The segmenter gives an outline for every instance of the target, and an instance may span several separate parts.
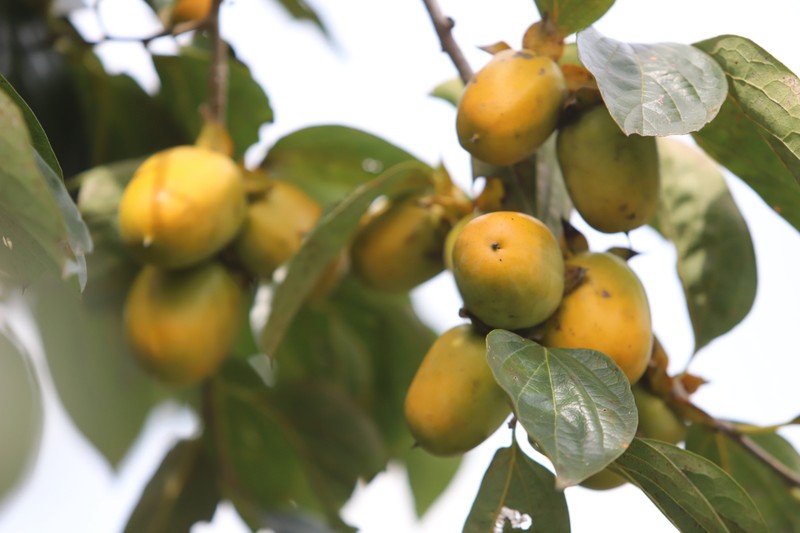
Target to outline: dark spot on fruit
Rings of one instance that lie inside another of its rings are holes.
[[[636,213],[630,213],[625,217],[629,220],[632,220],[636,218]]]
[[[497,242],[493,242],[491,245],[492,250],[495,251],[499,250],[500,248],[500,244]]]
[[[539,73],[540,76],[542,76],[546,74],[546,70],[544,68],[540,68]]]
[[[611,294],[606,290],[602,290],[601,293],[601,297],[604,298],[610,298],[611,296]]]
[[[514,57],[519,58],[526,59],[530,59],[534,57],[532,53],[524,51],[517,51],[514,55]]]
[[[621,212],[623,212],[627,211],[628,208],[628,204],[627,203],[623,203],[618,206],[618,210]]]

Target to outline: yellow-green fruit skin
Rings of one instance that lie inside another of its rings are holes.
[[[478,213],[473,212],[464,216],[456,222],[454,226],[448,231],[443,248],[443,259],[445,268],[451,272],[453,269],[453,249],[458,236],[465,225],[474,218],[478,216]]]
[[[478,159],[496,165],[512,165],[533,154],[555,130],[566,93],[566,85],[562,72],[556,63],[549,58],[527,50],[506,50],[498,53],[481,69],[467,85],[458,103],[456,126],[458,138],[462,147]]]
[[[684,440],[686,435],[686,426],[667,405],[662,399],[644,389],[639,383],[631,387],[637,408],[639,420],[637,434],[642,437],[660,440],[672,444],[676,444]]]
[[[351,268],[355,275],[367,285],[378,290],[393,292],[407,291],[432,278],[444,270],[442,251],[449,227],[439,215],[428,207],[420,205],[416,198],[409,198],[392,205],[372,218],[360,229],[351,246]]]
[[[144,262],[164,268],[179,269],[199,263],[217,253],[231,241],[241,228],[246,212],[246,199],[242,178],[238,167],[230,158],[207,149],[191,146],[180,146],[157,153],[145,160],[135,173],[123,192],[118,211],[120,234],[133,256]]]
[[[497,211],[478,216],[465,225],[456,239],[452,254],[454,279],[468,312],[490,327],[513,330],[532,327],[546,320],[558,307],[564,291],[564,262],[558,242],[550,230],[539,220],[526,214],[512,211]]]
[[[636,135],[626,136],[612,118],[605,106],[598,105],[585,112],[576,121],[561,125],[557,135],[557,156],[567,190],[576,210],[588,224],[599,231],[607,233],[627,232],[651,221],[655,215],[659,204],[660,183],[658,153],[655,138]]]
[[[580,483],[582,487],[594,490],[609,490],[624,485],[627,481],[625,478],[613,472],[607,468],[604,469],[589,477]]]
[[[196,383],[212,375],[228,354],[243,320],[242,296],[240,287],[223,266],[214,262],[207,262],[192,268],[179,271],[162,270],[152,266],[143,266],[130,288],[124,307],[124,323],[126,333],[137,359],[145,369],[165,383],[182,386]]]
[[[301,189],[288,182],[273,180],[270,187],[263,195],[248,206],[246,219],[242,229],[234,243],[234,248],[239,259],[250,273],[264,280],[269,280],[277,268],[293,256],[301,246],[305,237],[313,228],[321,216],[322,210],[319,204]]]
[[[506,393],[496,382],[486,359],[485,337],[474,332],[470,325],[461,325],[450,329],[437,338],[425,356],[413,379],[406,396],[404,410],[407,424],[418,445],[432,454],[440,456],[448,456],[462,454],[477,446],[497,430],[511,412]]]
[[[635,273],[624,260],[610,253],[584,252],[571,257],[566,262],[566,268],[577,267],[585,269],[583,280],[575,289],[565,295],[557,311],[544,325],[541,343],[549,348],[581,348],[597,350],[612,358],[620,367],[631,383],[637,382],[645,371],[651,354],[653,339],[650,307],[644,287]]]

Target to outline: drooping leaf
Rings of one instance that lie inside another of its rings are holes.
[[[270,149],[260,166],[273,177],[294,183],[323,205],[329,205],[346,197],[356,187],[378,176],[386,170],[399,163],[417,160],[414,156],[381,138],[360,130],[338,125],[324,125],[305,128],[292,133],[278,140]]]
[[[427,189],[432,185],[430,168],[414,161],[393,166],[371,181],[358,187],[346,198],[325,213],[315,227],[306,237],[302,246],[289,262],[286,277],[275,289],[267,322],[260,336],[262,349],[268,356],[273,356],[293,318],[325,269],[351,238],[357,229],[359,221],[373,200],[381,195],[394,196]]]
[[[434,97],[445,101],[456,107],[466,86],[459,76],[445,81],[433,88],[430,94]]]
[[[0,328],[0,405],[4,406],[0,415],[0,435],[2,435],[2,453],[0,453],[0,502],[13,491],[24,478],[38,453],[43,425],[43,409],[40,385],[28,355],[22,351],[17,340],[13,340],[6,331]]]
[[[0,91],[0,162],[0,225],[0,276],[15,283],[29,284],[46,271],[60,276],[68,263],[75,260],[75,253],[70,247],[70,235],[62,212],[38,167],[29,134],[22,114],[12,100],[5,93]],[[79,218],[70,220],[70,224],[80,224]]]
[[[505,330],[493,330],[487,337],[487,358],[497,381],[510,396],[517,417],[529,436],[553,463],[559,487],[574,485],[602,469],[624,452],[635,433],[637,425],[637,412],[628,380],[613,360],[597,351],[581,349],[549,349]]]
[[[136,362],[124,335],[122,317],[122,301],[100,309],[89,306],[76,291],[53,280],[43,280],[29,295],[32,307],[56,390],[63,405],[78,428],[108,461],[113,466],[117,466],[138,435],[149,412],[164,396],[165,391],[143,372]]]
[[[302,382],[285,384],[269,390],[246,362],[230,359],[213,384],[210,425],[221,467],[227,474],[225,481],[238,496],[237,506],[242,506],[246,515],[257,516],[266,511],[288,511],[296,503],[309,509],[322,511],[332,524],[339,524],[338,511],[351,494],[358,479],[371,479],[386,463],[386,453],[381,437],[360,408],[337,390],[320,382]]]
[[[130,517],[125,528],[125,533],[167,533],[189,531],[196,522],[211,520],[221,498],[216,486],[216,474],[214,464],[204,452],[202,439],[180,441],[170,450],[145,488],[137,505]]]
[[[309,21],[319,28],[326,37],[329,37],[329,32],[321,19],[314,9],[304,0],[278,0],[278,2],[290,15],[296,19]]]
[[[202,106],[208,101],[209,91],[208,75],[211,59],[209,52],[197,48],[187,47],[182,49],[181,54],[177,56],[155,55],[153,61],[161,82],[161,89],[157,98],[170,112],[186,137],[193,142],[200,132],[203,123]],[[252,77],[248,68],[240,61],[230,60],[229,66],[228,103],[226,124],[234,146],[234,159],[240,159],[248,148],[259,140],[259,129],[264,123],[273,122],[273,113],[268,99],[263,89]]]
[[[510,447],[498,449],[483,478],[479,491],[468,516],[463,533],[483,533],[501,530],[506,531],[524,530],[534,532],[558,533],[570,531],[569,513],[563,491],[556,489],[555,477],[550,471],[525,455],[515,441]]]
[[[748,228],[736,204],[716,163],[699,150],[686,143],[672,139],[660,139],[658,144],[661,170],[661,202],[657,224],[659,231],[677,247],[677,269],[683,287],[695,337],[695,352],[734,327],[747,315],[755,299],[757,280],[755,252]]]
[[[724,35],[695,44],[709,54],[720,64],[728,79],[730,90],[729,96],[718,117],[694,135],[699,145],[724,166],[742,179],[759,194],[766,203],[800,231],[800,133],[800,79],[780,62],[759,46],[746,38],[730,35]]]
[[[417,517],[422,517],[448,486],[462,463],[461,456],[447,457],[435,456],[421,449],[410,447],[402,458],[405,465],[408,482],[414,502],[414,506]]]
[[[734,478],[748,493],[759,509],[769,531],[800,531],[800,499],[793,495],[789,486],[776,472],[726,435],[714,432],[704,427],[695,425],[691,427],[687,435],[686,448],[705,457],[718,465]],[[766,451],[780,463],[800,474],[800,456],[790,443],[776,433],[751,434],[749,438]]]
[[[718,531],[752,533],[769,531],[753,501],[743,489],[726,472],[704,457],[670,444],[655,440],[635,438],[625,453],[611,467],[614,472],[622,475],[638,486],[680,531]]]
[[[724,73],[717,62],[704,52],[693,46],[678,43],[630,44],[604,37],[595,29],[591,27],[577,33],[577,43],[580,60],[595,77],[604,101],[614,119],[626,134],[653,136],[679,135],[697,131],[713,119],[725,100],[728,89]]]
[[[565,37],[589,26],[603,16],[610,8],[614,4],[614,0],[536,0],[537,8],[543,18],[548,18],[558,29],[561,35]]]

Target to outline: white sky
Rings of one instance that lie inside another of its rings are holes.
[[[312,26],[295,24],[268,0],[229,0],[224,7],[223,30],[236,44],[237,51],[266,89],[276,112],[276,123],[262,129],[262,143],[247,154],[249,163],[258,161],[272,142],[299,127],[327,123],[345,124],[378,134],[432,164],[444,161],[459,184],[469,187],[468,157],[456,142],[453,107],[426,95],[440,82],[456,74],[447,57],[442,53],[421,1],[309,0],[327,23],[338,47],[332,49]],[[796,337],[800,291],[796,265],[800,264],[800,236],[734,177],[728,181],[750,227],[758,256],[759,288],[754,309],[741,325],[700,352],[689,368],[712,382],[695,395],[699,404],[715,414],[769,425],[800,415],[800,396],[796,391],[800,354]],[[157,412],[116,476],[72,425],[50,394],[42,452],[29,480],[0,510],[0,533],[39,531],[74,531],[102,533],[120,530],[147,479],[177,435],[185,435],[193,429],[192,417],[170,405]],[[595,27],[607,36],[627,42],[693,42],[723,34],[736,34],[751,38],[795,71],[800,73],[800,50],[796,40],[800,3],[795,0],[673,0],[669,2],[619,0]],[[501,432],[466,456],[465,465],[450,488],[421,523],[415,522],[402,471],[393,468],[358,493],[344,511],[344,518],[368,533],[459,532],[495,448],[508,442],[508,432]],[[632,232],[633,247],[644,252],[630,263],[642,278],[651,301],[655,330],[671,357],[673,371],[686,366],[694,343],[674,268],[674,251],[647,228]],[[456,20],[455,36],[476,70],[489,58],[476,47],[502,40],[517,46],[526,27],[539,17],[532,0],[440,1],[444,12]],[[574,533],[675,531],[646,498],[631,486],[601,493],[574,487],[566,490]],[[419,314],[440,331],[460,321],[456,313],[460,304],[452,279],[446,273],[419,288],[414,295]],[[154,88],[152,74],[133,44],[103,46],[103,55],[113,69],[132,69],[147,87]],[[106,24],[113,34],[131,34],[133,0],[104,0],[108,15],[126,13],[117,21]],[[212,525],[196,525],[195,533],[244,531],[229,509],[222,508]],[[624,237],[598,234],[576,220],[595,250],[627,242]],[[793,429],[783,433],[800,447],[800,431]],[[36,337],[28,337],[28,346],[41,357]]]

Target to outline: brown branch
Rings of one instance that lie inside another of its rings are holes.
[[[86,44],[94,46],[107,42],[134,42],[141,43],[146,46],[151,42],[157,39],[165,37],[175,37],[189,32],[202,30],[207,28],[209,23],[209,19],[205,18],[200,20],[188,21],[176,24],[169,28],[151,35],[142,37],[130,36],[117,36],[106,34],[100,39],[95,41],[85,40]]]
[[[470,66],[460,48],[454,39],[451,31],[455,24],[453,19],[444,15],[436,0],[423,0],[432,22],[439,38],[443,51],[448,54],[457,70],[463,82],[467,83],[472,79],[474,74]]]
[[[228,88],[228,53],[227,44],[220,35],[219,14],[222,0],[215,0],[207,21],[207,29],[209,33],[212,45],[212,61],[208,81],[209,87],[207,107],[208,116],[220,124],[226,124]]]

